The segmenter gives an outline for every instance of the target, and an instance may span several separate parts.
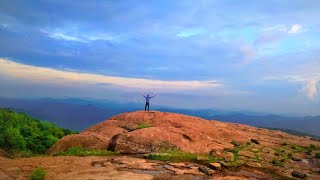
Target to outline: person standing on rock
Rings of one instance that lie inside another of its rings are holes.
[[[151,97],[148,93],[147,96],[144,96],[141,92],[140,94],[144,97],[145,97],[146,101],[145,106],[145,111],[148,110],[149,112],[149,108],[150,104],[149,103],[150,99],[155,97],[157,95],[152,96]]]

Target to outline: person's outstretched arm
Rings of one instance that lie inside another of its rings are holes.
[[[149,97],[151,98],[156,97],[157,94],[153,95],[155,96]]]
[[[146,96],[145,96],[140,92],[141,95],[146,98]]]

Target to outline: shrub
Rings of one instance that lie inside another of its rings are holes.
[[[312,144],[310,144],[309,148],[313,150],[319,149],[318,148],[316,145]]]
[[[29,151],[13,150],[11,150],[7,153],[9,154],[9,158],[25,158],[34,157],[35,155],[33,152]]]
[[[29,174],[29,179],[32,180],[43,180],[47,174],[47,173],[43,168],[39,167],[35,169]]]
[[[320,158],[320,152],[317,152],[315,155],[316,158]]]
[[[138,129],[148,128],[151,127],[147,122],[143,122],[138,125]]]
[[[310,148],[308,148],[306,152],[309,156],[310,155],[312,154],[312,149]]]
[[[21,171],[22,170],[18,167],[15,172],[16,175],[20,175]]]

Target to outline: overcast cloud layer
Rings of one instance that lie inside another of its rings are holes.
[[[289,0],[233,1],[198,0],[174,1],[169,0],[157,1],[73,1],[69,0],[61,1],[46,0],[34,1],[2,0],[0,6],[0,97],[71,97],[109,99],[125,102],[143,102],[138,91],[159,93],[153,104],[192,108],[211,108],[258,111],[287,114],[293,113],[303,115],[319,114],[320,100],[319,93],[320,71],[320,0]]]

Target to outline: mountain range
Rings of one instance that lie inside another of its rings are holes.
[[[58,99],[49,98],[29,99],[7,98],[0,98],[0,108],[9,108],[19,112],[26,112],[34,117],[52,122],[62,127],[80,131],[120,113],[125,112],[136,111],[142,109],[144,103],[121,103],[103,100],[81,99],[72,98]],[[282,115],[278,115],[246,111],[232,111],[209,109],[189,109],[175,108],[156,106],[155,110],[185,114],[199,117],[210,120],[217,120],[225,122],[230,122],[249,125],[259,127],[263,127],[277,129],[288,129],[312,135],[317,138],[320,136],[320,116],[311,116],[291,117]]]

